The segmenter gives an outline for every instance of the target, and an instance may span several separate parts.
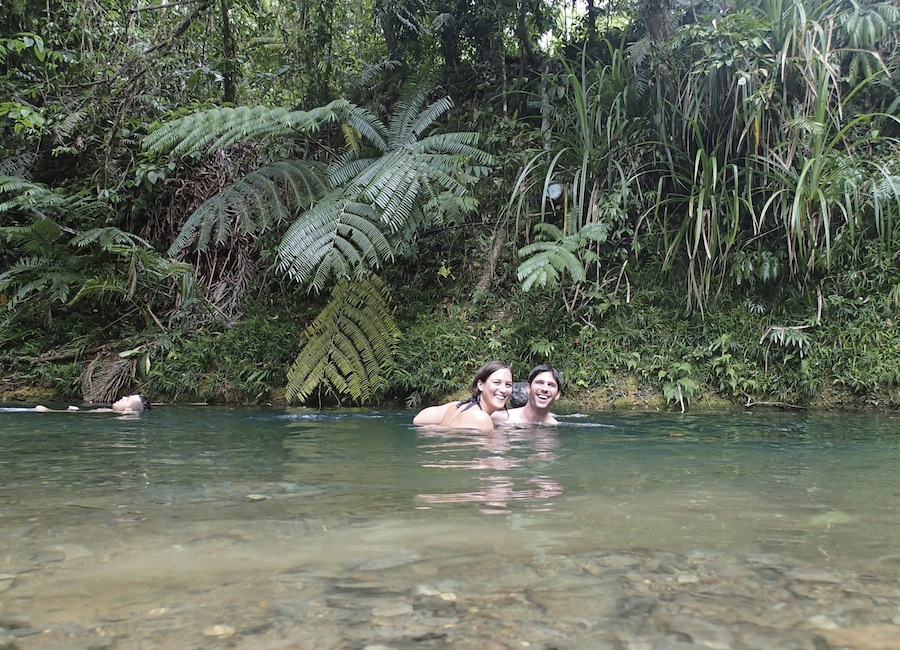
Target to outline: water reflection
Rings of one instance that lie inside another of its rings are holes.
[[[523,428],[476,431],[422,429],[418,432],[420,452],[424,455],[422,467],[439,470],[461,470],[466,472],[461,483],[468,486],[474,484],[474,488],[461,491],[419,493],[416,498],[428,504],[471,503],[481,504],[480,511],[486,514],[503,514],[511,512],[509,502],[523,500],[526,509],[535,512],[550,511],[554,504],[551,500],[563,493],[564,489],[552,474],[553,464],[558,458],[559,439],[556,432],[550,429]],[[447,482],[457,487],[461,482],[457,476]],[[428,485],[442,484],[444,477],[439,476]]]

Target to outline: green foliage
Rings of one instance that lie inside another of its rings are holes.
[[[72,200],[52,191],[45,185],[31,181],[23,177],[2,175],[0,179],[0,195],[6,195],[4,199],[0,204],[0,214],[23,212],[38,216],[43,215],[46,210],[66,207]]]
[[[337,100],[327,105],[308,111],[293,111],[282,108],[251,107],[245,106],[215,108],[197,112],[156,126],[142,141],[142,146],[151,153],[159,154],[169,152],[181,156],[213,152],[228,148],[238,143],[253,141],[274,141],[282,138],[315,137],[325,125],[349,121],[352,114],[351,105],[344,100]]]
[[[213,243],[220,245],[226,244],[233,237],[244,235],[256,236],[274,230],[291,221],[297,212],[309,206],[324,193],[326,182],[324,168],[315,162],[295,161],[280,161],[266,166],[248,175],[207,200],[192,213],[167,251],[170,256],[176,255],[193,240],[198,250],[205,250]]]
[[[288,372],[286,394],[288,400],[306,401],[320,385],[324,388],[326,394],[338,399],[346,395],[358,402],[365,403],[378,396],[384,388],[394,365],[394,354],[400,333],[392,315],[389,293],[380,279],[372,275],[352,281],[347,278],[340,280],[333,289],[329,302],[303,334],[305,341],[302,349]]]
[[[145,378],[148,391],[176,399],[202,400],[217,403],[236,403],[259,402],[271,400],[273,390],[285,386],[287,369],[299,351],[299,343],[285,337],[285,330],[294,326],[293,318],[300,320],[307,315],[308,306],[292,303],[276,306],[265,300],[249,302],[242,317],[231,325],[221,321],[211,321],[198,328],[152,339],[145,349],[152,359]]]
[[[687,265],[688,309],[703,308],[730,279],[740,284],[754,276],[765,281],[774,273],[798,279],[803,290],[809,289],[823,273],[858,257],[874,231],[889,239],[896,236],[897,200],[892,159],[900,144],[893,135],[898,116],[860,100],[881,86],[888,72],[876,48],[889,32],[883,16],[897,15],[896,8],[798,0],[743,1],[721,18],[699,20],[682,28],[669,44],[669,56],[657,68],[675,82],[671,88],[659,88],[659,159],[667,164],[641,172],[666,196],[651,212],[666,240],[668,265]],[[846,66],[859,70],[863,60],[868,74],[841,75]]]
[[[472,373],[493,354],[501,358],[518,358],[512,351],[512,327],[499,327],[482,313],[466,308],[450,305],[446,309],[419,313],[407,323],[397,349],[397,364],[388,391],[388,395],[404,397],[408,407],[419,407],[458,393],[471,383]]]
[[[633,380],[685,409],[712,391],[739,402],[808,403],[833,390],[876,402],[898,384],[896,315],[900,302],[900,139],[896,3],[795,0],[738,0],[725,6],[670,4],[671,37],[625,43],[619,34],[644,34],[636,5],[607,11],[605,28],[589,13],[561,41],[552,21],[561,4],[474,1],[383,3],[318,0],[260,8],[250,3],[190,3],[164,11],[146,11],[103,0],[91,3],[5,3],[0,10],[9,33],[0,35],[0,261],[0,339],[25,380],[75,391],[78,364],[18,364],[15,359],[57,349],[81,353],[100,341],[141,360],[138,368],[159,392],[223,401],[265,399],[301,348],[286,332],[308,326],[308,314],[286,316],[268,302],[227,327],[210,315],[189,267],[161,256],[151,246],[197,263],[198,277],[220,278],[229,264],[239,268],[237,284],[271,289],[289,281],[324,294],[378,274],[403,333],[395,370],[377,377],[359,361],[371,401],[383,394],[415,401],[457,391],[489,355],[512,361],[517,375],[546,359],[564,367],[571,391],[618,390]],[[355,382],[327,355],[295,367],[296,379],[326,363],[337,369],[325,393]],[[448,97],[419,80],[438,68]],[[375,318],[373,337],[390,337],[390,320]],[[543,50],[549,41],[563,54],[556,59]],[[323,337],[311,349],[333,353]]]
[[[522,285],[522,290],[527,292],[535,285],[542,287],[552,286],[557,287],[563,284],[562,276],[567,273],[571,282],[577,283],[586,281],[585,264],[596,260],[597,256],[588,247],[589,242],[606,242],[607,228],[605,224],[597,223],[589,224],[574,234],[565,236],[560,229],[549,223],[535,225],[535,232],[545,235],[546,241],[539,241],[521,248],[518,255],[524,260],[517,269],[517,275]]]
[[[694,367],[689,363],[685,362],[676,362],[667,368],[659,371],[658,377],[662,384],[662,392],[668,402],[676,402],[680,405],[681,411],[685,411],[698,386],[697,382],[690,377]]]
[[[477,148],[477,134],[456,132],[428,134],[435,122],[453,106],[447,97],[428,104],[431,83],[407,83],[387,126],[367,111],[340,100],[311,112],[238,108],[203,111],[160,126],[143,143],[154,155],[169,151],[179,156],[213,151],[242,141],[293,138],[308,140],[324,124],[340,123],[345,137],[345,152],[325,167],[311,157],[276,161],[213,196],[191,215],[170,249],[172,255],[193,239],[203,251],[213,242],[224,246],[232,237],[273,232],[282,235],[278,250],[278,272],[318,293],[334,283],[333,298],[306,335],[310,338],[290,370],[287,398],[305,400],[321,382],[328,393],[366,403],[378,395],[392,361],[396,326],[388,309],[389,291],[369,274],[396,255],[410,253],[416,233],[433,222],[422,208],[429,205],[440,215],[476,205],[470,194],[470,184],[485,174],[492,157]],[[278,226],[289,223],[283,234]]]
[[[341,201],[337,196],[343,197],[343,192],[336,190],[334,198],[328,196],[304,213],[303,218],[294,222],[284,235],[279,247],[280,258],[279,271],[301,282],[309,282],[312,289],[320,291],[336,278],[344,278],[355,274],[366,268],[375,269],[393,256],[393,248],[389,240],[378,226],[378,214],[367,204],[345,199]]]
[[[138,236],[115,228],[96,228],[70,236],[54,220],[43,218],[24,226],[11,226],[0,228],[0,237],[10,243],[19,254],[18,259],[0,277],[0,293],[8,294],[6,308],[23,319],[27,313],[44,312],[48,315],[51,307],[64,308],[89,299],[113,305],[119,310],[118,317],[125,320],[134,314],[142,314],[145,322],[158,321],[153,311],[158,300],[168,301],[173,282],[179,299],[190,300],[198,296],[191,266],[163,258]],[[28,311],[21,308],[23,304],[28,304]]]

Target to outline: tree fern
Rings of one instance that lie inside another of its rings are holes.
[[[324,166],[313,161],[297,160],[285,160],[268,165],[250,174],[213,196],[192,213],[167,251],[167,255],[174,256],[193,241],[198,250],[205,250],[210,243],[223,244],[232,236],[238,234],[254,235],[270,230],[276,225],[290,222],[303,209],[311,205],[325,193],[327,180]]]
[[[393,251],[391,244],[378,227],[378,215],[368,204],[356,202],[337,191],[305,213],[293,223],[283,237],[278,249],[279,269],[300,283],[311,281],[311,287],[317,291],[322,290],[328,282],[358,273],[367,268],[377,268],[384,261],[391,258]]]
[[[363,403],[377,395],[384,386],[394,363],[394,355],[400,334],[391,310],[389,293],[380,278],[371,274],[354,280],[344,278],[335,285],[329,302],[303,334],[305,345],[289,370],[286,396],[289,401],[306,400],[320,386],[337,397],[348,395],[357,402]]]
[[[428,226],[431,214],[436,219],[477,207],[468,187],[488,173],[492,157],[478,148],[477,133],[425,134],[453,106],[448,97],[426,104],[434,85],[407,83],[388,125],[368,110],[340,100],[308,112],[256,107],[220,108],[201,112],[158,127],[143,142],[149,152],[191,155],[212,152],[244,140],[300,139],[306,146],[324,124],[339,124],[344,146],[340,156],[324,150],[306,160],[284,160],[260,169],[209,199],[189,217],[167,253],[174,256],[192,242],[201,250],[213,243],[224,246],[232,236],[284,230],[277,251],[277,270],[311,290],[320,292],[335,282],[331,301],[307,333],[309,342],[293,366],[287,395],[304,400],[321,383],[331,392],[365,402],[378,392],[381,374],[391,358],[396,327],[387,305],[387,290],[371,274],[399,252],[411,252],[416,230]],[[327,168],[314,161],[331,159]]]
[[[323,124],[345,121],[351,114],[351,106],[346,100],[337,100],[326,105],[309,111],[290,111],[284,108],[250,107],[245,106],[216,108],[198,112],[160,125],[144,138],[142,144],[147,151],[157,154],[171,152],[177,155],[185,155],[214,152],[244,141],[261,141],[283,138],[310,137],[318,133]]]

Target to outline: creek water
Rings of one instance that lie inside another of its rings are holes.
[[[424,648],[520,649],[861,648],[898,647],[900,640],[900,418],[891,414],[738,413],[728,414],[596,413],[564,415],[560,427],[472,432],[415,428],[409,411],[348,410],[326,411],[212,407],[160,406],[140,415],[0,411],[0,647],[27,650],[110,648],[383,649]]]

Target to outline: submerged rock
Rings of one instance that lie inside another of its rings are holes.
[[[815,526],[826,527],[831,525],[844,524],[852,521],[852,517],[844,512],[838,511],[832,511],[815,516],[810,519],[810,525]]]

